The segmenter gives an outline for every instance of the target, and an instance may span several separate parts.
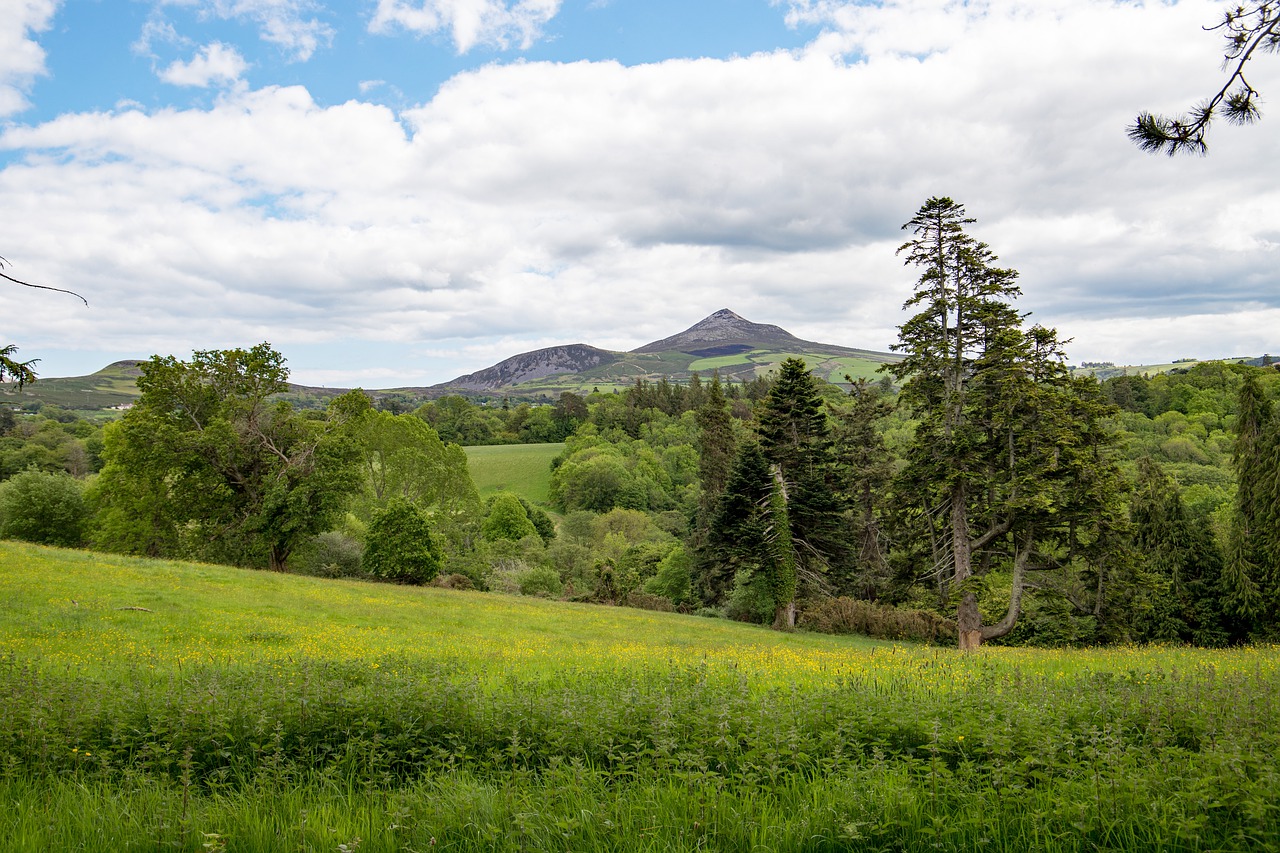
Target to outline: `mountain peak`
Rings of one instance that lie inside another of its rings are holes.
[[[709,349],[723,350],[727,347],[737,352],[764,346],[800,344],[804,343],[778,326],[751,322],[725,307],[713,313],[679,334],[643,346],[631,351],[637,353],[677,351],[696,354]]]

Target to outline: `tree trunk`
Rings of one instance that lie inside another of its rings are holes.
[[[796,620],[796,606],[794,600],[783,605],[778,606],[775,611],[775,618],[771,627],[776,630],[790,630],[794,629]]]
[[[965,490],[963,484],[957,484],[952,488],[950,515],[954,577],[957,586],[962,585],[972,574],[972,546],[969,535]],[[970,651],[981,644],[981,615],[977,605],[976,594],[970,591],[965,593],[957,608],[958,645],[961,650]]]
[[[962,599],[957,609],[958,641],[959,649],[963,651],[972,651],[980,646],[983,635],[981,623],[981,614],[977,605],[976,595],[972,592],[968,592]]]
[[[1028,532],[1020,544],[1015,556],[1010,601],[1006,614],[997,624],[980,628],[980,640],[987,640],[1005,636],[1013,630],[1020,615],[1022,594],[1023,596],[1026,569],[1033,549],[1034,536]]]

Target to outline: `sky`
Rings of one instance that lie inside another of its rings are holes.
[[[1219,2],[1124,2],[1120,0],[278,0],[0,0],[0,250],[11,276],[85,296],[0,286],[0,344],[15,343],[44,376],[87,375],[116,360],[272,343],[302,384],[375,389],[436,384],[534,348],[580,342],[623,351],[678,332],[722,307],[810,340],[887,351],[919,274],[896,255],[905,223],[930,196],[951,196],[976,220],[969,231],[1020,273],[1020,308],[1067,339],[1069,360],[1139,363],[1280,353],[1280,117],[1267,114],[1280,92],[1280,56],[1256,58],[1249,79],[1263,93],[1263,120],[1253,127],[1214,126],[1207,158],[1145,154],[1124,133],[1138,110],[1177,113],[1217,91],[1223,76]]]

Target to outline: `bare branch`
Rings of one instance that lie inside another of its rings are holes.
[[[36,289],[42,289],[71,295],[80,299],[87,307],[89,304],[86,298],[74,291],[26,282],[8,275],[2,271],[6,264],[12,265],[5,259],[0,256],[0,277],[18,285]]]

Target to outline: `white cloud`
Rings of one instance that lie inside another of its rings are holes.
[[[1022,273],[1023,307],[1073,339],[1072,358],[1123,361],[1279,351],[1280,177],[1272,168],[1276,127],[1217,128],[1209,158],[1172,160],[1142,154],[1124,138],[1123,127],[1139,109],[1179,109],[1215,86],[1216,41],[1199,30],[1216,12],[1205,2],[1145,6],[1081,0],[1055,6],[990,3],[956,19],[956,4],[894,4],[860,13],[862,56],[819,50],[627,67],[614,63],[492,65],[451,79],[430,102],[403,113],[357,101],[322,108],[300,87],[225,93],[211,109],[80,113],[3,132],[0,148],[20,158],[0,171],[10,241],[23,245],[23,272],[90,297],[91,312],[0,290],[0,318],[22,316],[24,354],[82,341],[136,355],[255,343],[399,347],[403,384],[441,381],[550,341],[628,348],[671,334],[723,306],[810,339],[883,349],[893,340],[915,273],[894,256],[902,224],[930,194],[951,195],[980,220],[972,230]],[[1280,61],[1262,57],[1253,82],[1264,92],[1280,92]],[[411,375],[426,349],[460,353]],[[845,39],[832,10],[827,38]],[[304,382],[308,365],[291,360]]]
[[[31,36],[48,28],[59,4],[56,0],[10,0],[0,18],[0,117],[11,115],[24,109],[28,106],[25,94],[35,78],[45,73],[45,52]]]
[[[505,50],[513,46],[526,50],[542,35],[542,27],[558,13],[561,0],[428,0],[378,0],[377,8],[369,26],[370,32],[385,33],[397,27],[421,35],[428,35],[447,30],[459,54],[465,54],[478,44]]]
[[[189,62],[176,61],[158,73],[161,80],[174,85],[207,88],[214,85],[225,85],[237,83],[247,68],[245,60],[234,47],[217,41],[202,47]]]
[[[155,0],[158,9],[167,6],[194,7],[200,14],[226,20],[248,21],[256,25],[263,40],[278,47],[296,61],[308,61],[319,48],[330,46],[336,33],[333,28],[314,14],[324,7],[312,0]],[[163,20],[159,25],[149,21],[149,27],[164,26]],[[148,33],[144,30],[143,43],[148,39]]]

